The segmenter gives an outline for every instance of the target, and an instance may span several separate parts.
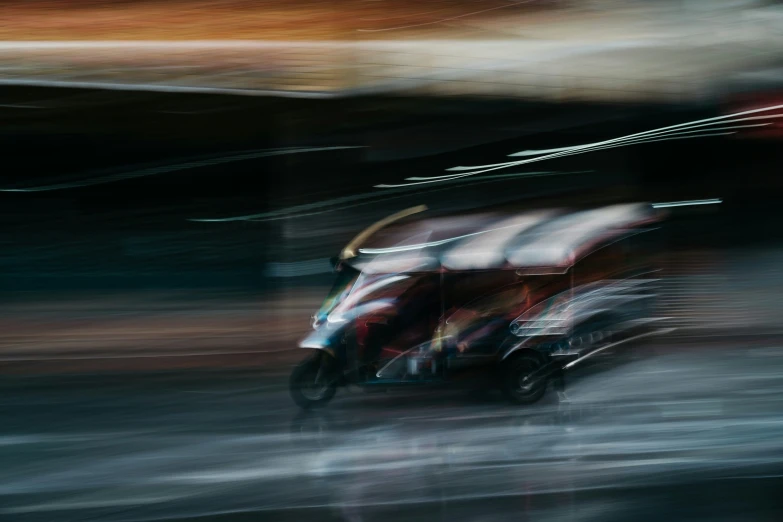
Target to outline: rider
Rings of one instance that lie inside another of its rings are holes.
[[[395,299],[394,314],[386,317],[380,322],[381,326],[372,329],[367,321],[361,321],[357,328],[357,340],[363,348],[363,362],[369,365],[378,361],[384,348],[392,344],[399,344],[401,349],[409,348],[427,340],[435,327],[438,315],[439,303],[438,283],[431,277],[425,277],[409,288]]]

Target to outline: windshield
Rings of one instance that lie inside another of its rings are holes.
[[[315,317],[314,326],[324,321],[328,315],[350,292],[361,273],[355,269],[344,264],[339,270],[336,278],[326,298],[323,302]]]
[[[342,298],[333,309],[329,317],[340,316],[353,309],[373,302],[377,304],[383,301],[387,304],[399,304],[399,298],[420,281],[421,277],[404,274],[396,274],[372,275],[362,274],[354,283],[349,293]]]

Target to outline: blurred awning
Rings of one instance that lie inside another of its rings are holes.
[[[585,210],[538,210],[510,215],[500,213],[464,215],[417,220],[405,223],[398,223],[376,232],[362,245],[357,245],[357,256],[347,261],[352,267],[372,273],[421,272],[446,270],[543,269],[565,270],[596,246],[624,235],[635,228],[659,219],[659,214],[648,203],[631,203],[614,205]]]

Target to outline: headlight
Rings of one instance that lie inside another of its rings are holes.
[[[332,313],[327,316],[327,323],[330,324],[338,324],[348,322],[348,319],[346,318],[341,314],[336,314]]]

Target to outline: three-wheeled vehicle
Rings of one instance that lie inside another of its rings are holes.
[[[336,282],[313,321],[313,331],[299,345],[313,352],[292,371],[289,388],[294,401],[304,409],[327,404],[341,385],[389,388],[395,386],[449,381],[480,372],[490,376],[508,399],[519,404],[536,402],[545,394],[548,382],[584,360],[630,340],[656,333],[656,283],[660,278],[656,258],[660,251],[654,239],[660,216],[650,205],[637,203],[576,210],[540,210],[517,213],[489,213],[420,219],[425,207],[410,208],[377,223],[357,236],[335,261]]]

